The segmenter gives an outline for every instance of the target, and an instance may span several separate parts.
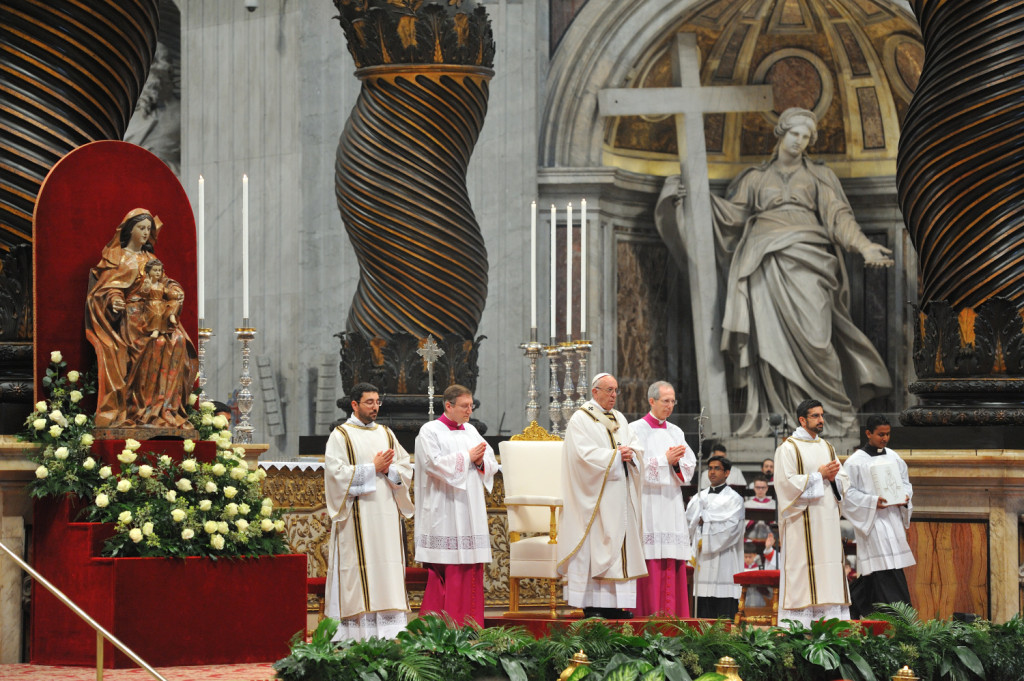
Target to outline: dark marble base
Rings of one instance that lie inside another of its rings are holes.
[[[138,440],[165,439],[198,439],[198,432],[192,428],[180,428],[145,426],[134,426],[130,427],[108,428],[95,428],[94,437],[98,440],[112,439],[117,440],[124,440],[130,438]]]
[[[995,425],[989,426],[967,425],[926,426],[905,425],[892,427],[891,446],[898,451],[906,449],[936,449],[940,450],[983,449],[989,450],[1008,449],[1024,450],[1024,426],[1006,425]]]

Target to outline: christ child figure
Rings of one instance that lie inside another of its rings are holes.
[[[139,295],[145,303],[143,314],[143,328],[154,339],[161,334],[171,334],[174,330],[182,304],[180,291],[169,285],[170,281],[164,274],[164,266],[160,260],[154,259],[146,263],[142,282],[138,290]]]

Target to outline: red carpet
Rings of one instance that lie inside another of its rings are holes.
[[[224,665],[156,668],[157,672],[169,681],[269,681],[274,678],[274,671],[269,664],[245,664],[243,665]],[[0,665],[0,679],[43,681],[94,681],[96,677],[96,668],[19,664]],[[105,669],[103,675],[104,681],[144,681],[152,678],[146,671],[140,668],[133,669]]]

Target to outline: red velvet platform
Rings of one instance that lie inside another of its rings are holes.
[[[98,558],[98,550],[113,531],[109,524],[71,522],[74,511],[67,500],[37,500],[34,509],[34,567],[104,627],[154,667],[269,662],[287,656],[289,638],[306,627],[306,555],[290,555],[252,559],[212,559]],[[33,583],[31,631],[31,660],[36,665],[95,665],[96,641],[94,632],[44,588]],[[104,654],[105,668],[124,668],[136,665],[107,642]]]
[[[120,474],[121,465],[117,457],[125,448],[125,440],[98,440],[93,443],[90,452],[103,464],[111,466],[114,475]],[[179,464],[185,457],[181,440],[142,440],[137,453],[152,453],[158,456],[165,454]],[[190,456],[202,463],[209,463],[214,461],[217,451],[217,444],[213,441],[195,441],[195,449]]]

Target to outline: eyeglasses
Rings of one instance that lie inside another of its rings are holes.
[[[618,388],[595,388],[608,394],[615,394],[619,393]]]
[[[383,404],[382,400],[378,399],[376,400],[368,400],[359,402],[360,405],[368,407],[376,406],[379,407]]]
[[[673,405],[677,404],[677,400],[673,399],[659,399],[661,400],[656,400],[660,403],[667,405]]]

